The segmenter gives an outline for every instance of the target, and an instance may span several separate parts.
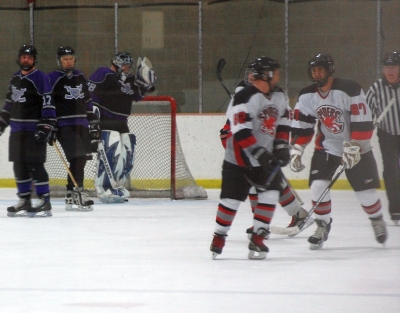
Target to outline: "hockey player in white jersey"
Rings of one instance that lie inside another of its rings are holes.
[[[264,259],[269,251],[263,242],[269,231],[269,227],[282,188],[280,167],[288,164],[290,158],[288,142],[290,126],[288,126],[289,110],[283,91],[274,89],[280,78],[279,66],[278,62],[268,57],[263,56],[254,60],[250,63],[249,68],[254,79],[249,85],[234,95],[227,113],[231,125],[232,137],[227,143],[223,165],[221,194],[217,212],[214,236],[210,248],[213,258],[222,253],[226,238],[240,204],[247,198],[251,185],[250,181],[254,184],[268,186],[266,190],[259,190],[258,197],[258,203],[254,210],[253,229],[249,245],[249,251],[248,258],[253,259]]]
[[[372,114],[366,102],[364,93],[360,85],[353,81],[333,77],[334,69],[334,60],[329,54],[316,54],[308,63],[308,73],[313,84],[301,90],[294,111],[294,119],[292,123],[292,133],[297,139],[291,151],[291,169],[297,173],[305,168],[301,161],[301,157],[305,148],[311,141],[314,136],[316,124],[315,149],[311,162],[309,180],[313,205],[326,189],[337,169],[343,163],[346,167],[345,174],[363,209],[371,221],[376,240],[383,244],[387,238],[387,233],[385,223],[383,219],[381,203],[376,188],[379,188],[380,184],[376,163],[370,142],[373,132]],[[314,234],[308,238],[311,250],[320,249],[328,238],[332,223],[331,213],[332,205],[329,190],[314,211],[317,228]]]

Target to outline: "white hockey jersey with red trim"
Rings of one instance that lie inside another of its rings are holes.
[[[291,111],[289,107],[283,90],[274,91],[269,97],[259,91],[253,86],[249,85],[236,93],[228,108],[227,115],[232,134],[227,140],[226,144],[225,157],[225,161],[241,166],[260,166],[257,160],[252,156],[251,152],[257,147],[264,147],[268,152],[273,152],[275,140],[282,140],[288,142],[291,125],[290,115]]]
[[[315,147],[316,150],[323,150],[332,155],[343,156],[343,141],[356,141],[360,144],[362,149],[361,154],[366,153],[372,149],[370,141],[374,130],[371,111],[369,107],[366,103],[365,95],[360,85],[352,81],[343,79],[335,78],[331,89],[328,93],[324,95],[320,93],[316,85],[312,85],[305,88],[300,92],[299,97],[294,109],[294,115],[292,123],[292,136],[297,139],[295,143],[305,147],[312,139],[316,130]]]

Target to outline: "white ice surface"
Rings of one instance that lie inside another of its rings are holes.
[[[222,254],[214,261],[208,248],[212,239],[219,194],[219,190],[207,190],[210,199],[198,201],[143,199],[131,199],[128,203],[109,205],[95,201],[95,209],[91,212],[68,212],[64,210],[64,199],[52,199],[53,218],[10,218],[6,217],[6,207],[17,202],[14,189],[0,189],[0,206],[3,212],[0,216],[1,247],[0,262],[0,313],[48,313],[78,312],[82,313],[113,312],[166,313],[233,313],[262,312],[284,313],[288,312],[327,313],[333,312],[388,313],[400,312],[400,226],[396,226],[388,219],[387,202],[383,191],[379,191],[388,225],[389,238],[384,248],[375,241],[370,223],[351,191],[333,191],[333,220],[331,233],[322,250],[312,252],[306,239],[315,231],[315,224],[294,238],[272,235],[266,243],[270,249],[267,259],[261,261],[247,260],[247,239],[245,231],[252,223],[248,201],[240,206]],[[290,219],[279,206],[272,223],[279,226],[286,226]],[[309,190],[298,190],[309,210]]]

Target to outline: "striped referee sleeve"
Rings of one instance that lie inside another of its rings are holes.
[[[383,130],[393,135],[400,135],[400,84],[394,87],[388,84],[381,79],[378,79],[369,89],[366,95],[367,102],[372,112],[374,120],[378,118],[392,99],[395,99],[395,102],[379,124],[378,128]]]

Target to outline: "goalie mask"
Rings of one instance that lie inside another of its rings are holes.
[[[334,61],[332,57],[328,54],[318,54],[309,60],[307,70],[310,78],[318,87],[322,87],[326,85],[328,81],[328,79],[334,72]],[[314,79],[312,75],[312,68],[316,67],[320,67],[319,66],[323,67],[326,71],[326,75],[323,79],[317,80]]]
[[[56,56],[57,58],[57,63],[60,69],[64,71],[70,71],[74,70],[76,62],[76,57],[74,49],[69,46],[62,46],[58,48]],[[69,56],[67,55],[73,56],[73,63],[66,61],[64,66],[62,60],[61,60],[63,56]]]
[[[116,53],[112,62],[112,63],[116,69],[119,74],[125,73],[123,74],[128,75],[132,68],[133,64],[133,60],[130,54],[128,53]]]
[[[37,52],[36,48],[32,45],[23,45],[19,50],[17,64],[20,66],[21,70],[28,71],[32,69],[35,66],[37,57]],[[33,60],[35,61],[31,62],[26,61],[22,63],[21,63],[20,59],[22,55],[28,55],[33,56]]]

